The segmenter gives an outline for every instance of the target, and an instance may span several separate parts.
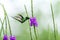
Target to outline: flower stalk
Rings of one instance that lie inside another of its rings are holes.
[[[6,11],[4,7],[4,5],[2,5],[4,11],[5,19],[7,18],[8,23],[9,27],[10,35],[12,35],[11,28],[8,16]]]
[[[25,4],[24,6],[25,10],[27,15],[27,17],[29,17],[28,14],[27,9]],[[31,40],[33,40],[31,32],[31,27],[29,27],[30,33]],[[28,21],[28,22],[30,26],[29,19]]]
[[[4,23],[4,19],[2,23],[2,20],[0,19],[2,26],[0,33],[0,37],[3,30],[3,35],[4,33],[4,29],[3,25]]]
[[[34,17],[33,10],[33,0],[31,0],[31,9],[32,17]],[[37,40],[37,38],[36,29],[34,25],[34,31],[36,39]]]
[[[56,40],[56,33],[55,29],[56,31],[55,24],[54,14],[52,4],[51,2],[50,4],[52,15],[53,24],[54,30],[54,36],[55,40]]]
[[[7,19],[6,17],[5,23],[6,31],[6,36],[7,34]]]
[[[33,18],[33,0],[31,0],[31,8],[32,16]]]
[[[8,40],[8,35],[7,35],[7,22],[9,27],[9,31],[10,31],[10,40],[16,40],[16,37],[15,36],[12,36],[12,31],[11,31],[10,21],[9,21],[9,18],[5,9],[5,10],[4,5],[1,4],[2,7],[3,7],[3,11],[4,11],[4,19],[3,22],[1,21],[2,24],[1,33],[3,29],[3,25],[5,21],[5,26],[6,26],[6,34],[4,33],[4,37],[3,37],[3,40]],[[4,31],[3,32],[4,32]]]

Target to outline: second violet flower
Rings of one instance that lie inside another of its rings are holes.
[[[30,26],[36,26],[37,28],[38,24],[36,18],[37,17],[31,17],[30,20]]]

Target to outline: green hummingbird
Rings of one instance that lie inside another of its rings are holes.
[[[22,23],[23,23],[29,19],[31,19],[29,17],[25,17],[25,18],[20,14],[17,15],[19,16],[11,17],[18,21]]]

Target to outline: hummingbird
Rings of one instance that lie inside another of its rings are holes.
[[[29,19],[31,19],[29,17],[25,17],[25,18],[20,14],[17,15],[19,16],[11,17],[14,19],[22,23],[23,23]]]

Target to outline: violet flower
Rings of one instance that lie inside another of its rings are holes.
[[[16,37],[14,36],[10,36],[10,40],[16,40]]]
[[[36,17],[31,17],[30,20],[30,26],[36,26],[37,27],[38,26],[37,22]]]
[[[3,40],[8,40],[8,36],[6,35],[4,35]]]

